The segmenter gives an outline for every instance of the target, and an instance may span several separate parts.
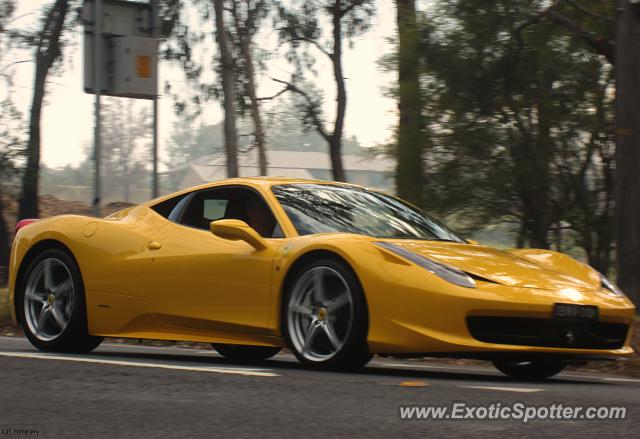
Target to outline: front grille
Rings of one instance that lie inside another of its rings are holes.
[[[470,333],[476,339],[483,342],[499,344],[548,347],[594,349],[617,349],[623,346],[630,328],[627,324],[572,319],[546,318],[497,317],[487,316],[468,316],[467,323]]]

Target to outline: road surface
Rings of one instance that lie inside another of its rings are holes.
[[[414,364],[397,360],[376,359],[360,373],[321,372],[304,369],[287,353],[258,364],[248,365],[231,362],[210,351],[103,343],[95,352],[87,355],[63,355],[37,352],[25,339],[0,337],[0,439],[11,437],[68,438],[123,438],[316,437],[326,438],[387,437],[510,437],[635,437],[640,429],[640,380],[583,373],[564,373],[544,382],[521,382],[504,377],[492,368],[453,366],[445,364]],[[518,402],[530,407],[560,404],[567,406],[625,406],[626,420],[535,420],[525,423],[520,419],[489,420],[485,419],[402,420],[399,407],[464,403],[469,407],[510,406]]]

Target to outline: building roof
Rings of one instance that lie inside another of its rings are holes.
[[[267,175],[306,180],[311,179],[329,179],[332,175],[332,168],[328,153],[322,152],[290,151],[267,151],[268,168]],[[386,190],[392,187],[391,176],[396,163],[389,158],[354,155],[342,155],[343,165],[347,178],[352,182],[371,187],[378,187]],[[222,154],[215,154],[201,157],[181,167],[172,169],[175,171],[183,171],[179,187],[183,188],[196,186],[208,182],[224,180],[227,174],[226,164],[226,157]],[[257,160],[257,151],[253,150],[247,153],[240,154],[238,158],[239,165],[238,170],[240,177],[261,175]]]
[[[325,152],[303,151],[267,151],[268,168],[271,174],[277,174],[277,168],[294,169],[311,169],[332,170],[329,154]],[[362,171],[389,172],[394,169],[395,163],[392,159],[381,156],[376,157],[353,155],[342,155],[344,169],[348,171]],[[226,157],[222,154],[216,154],[202,157],[193,161],[192,165],[213,167],[226,166]],[[238,159],[240,167],[250,171],[255,167],[255,174],[259,174],[257,152],[253,150],[248,153],[239,155]],[[252,175],[249,171],[241,174]]]

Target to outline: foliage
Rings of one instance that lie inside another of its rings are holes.
[[[8,266],[9,250],[9,234],[4,215],[4,203],[3,196],[13,189],[21,164],[21,159],[24,152],[24,129],[22,115],[16,108],[12,99],[13,85],[13,65],[4,59],[5,50],[11,47],[16,38],[16,34],[9,28],[16,7],[12,0],[0,0],[0,82],[1,86],[0,97],[0,158],[0,266]]]
[[[533,20],[546,5],[545,1],[505,0],[441,0],[426,12],[421,21],[421,58],[424,67],[420,76],[426,171],[424,175],[426,206],[442,214],[457,211],[456,219],[469,230],[486,224],[506,221],[517,224],[516,244],[549,248],[552,244],[561,251],[569,238],[585,250],[591,264],[604,271],[609,267],[612,239],[611,211],[613,180],[612,96],[609,64],[580,40],[571,38],[563,28],[547,20]]]

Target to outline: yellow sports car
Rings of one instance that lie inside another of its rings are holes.
[[[629,343],[634,306],[612,283],[592,268],[565,255],[547,250],[524,249],[503,251],[469,242],[420,210],[396,198],[354,185],[319,181],[272,178],[246,178],[221,181],[189,189],[123,210],[103,219],[71,215],[21,222],[12,248],[10,264],[10,293],[15,317],[34,346],[41,350],[87,352],[98,346],[104,336],[208,342],[225,357],[241,360],[267,359],[286,345],[304,365],[331,368],[363,367],[373,354],[400,356],[450,356],[487,359],[508,376],[533,379],[551,376],[562,370],[567,363],[624,356],[633,353]]]

